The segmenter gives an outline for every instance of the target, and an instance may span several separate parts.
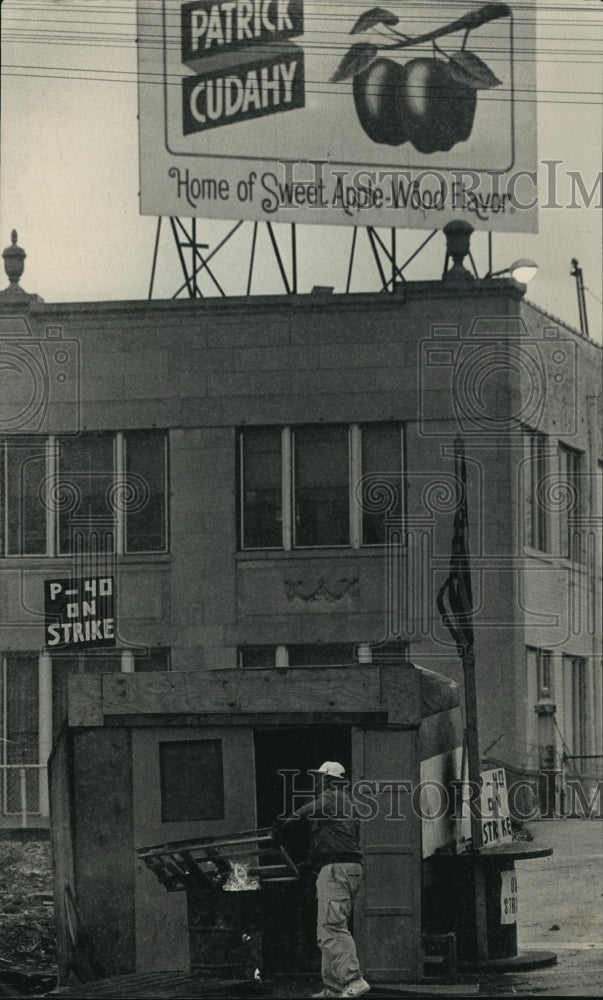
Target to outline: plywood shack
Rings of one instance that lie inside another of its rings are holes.
[[[405,662],[401,664],[267,670],[83,676],[70,677],[67,721],[50,761],[52,833],[56,865],[56,894],[61,971],[90,959],[86,947],[107,975],[126,972],[190,968],[184,892],[168,893],[135,854],[137,847],[201,836],[219,836],[270,824],[283,806],[281,774],[283,768],[303,772],[327,759],[342,759],[353,785],[361,781],[373,802],[371,819],[360,824],[366,875],[355,913],[355,934],[367,977],[377,982],[416,980],[421,970],[421,821],[413,806],[411,789],[419,783],[422,758],[455,751],[461,740],[457,689],[452,682]],[[66,894],[73,897],[83,936],[70,930]]]

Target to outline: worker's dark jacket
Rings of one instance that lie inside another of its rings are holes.
[[[363,863],[363,855],[359,845],[359,821],[352,818],[353,814],[353,805],[346,787],[338,785],[324,790],[311,802],[297,810],[290,819],[298,817],[307,819],[310,823],[310,840],[309,863],[314,870],[318,870],[325,865],[340,862]]]

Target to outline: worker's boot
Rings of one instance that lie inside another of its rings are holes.
[[[371,990],[370,986],[366,980],[362,977],[359,977],[348,984],[338,996],[342,998],[355,998],[363,996]]]
[[[326,987],[318,993],[311,994],[311,998],[336,998],[342,995]]]

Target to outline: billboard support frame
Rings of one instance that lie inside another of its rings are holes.
[[[289,261],[285,256],[285,236],[280,234],[273,223],[239,219],[210,251],[208,242],[200,242],[197,235],[197,218],[191,218],[190,232],[186,228],[184,220],[178,217],[168,217],[182,275],[184,280],[169,297],[176,298],[186,291],[189,298],[204,298],[198,278],[204,270],[222,298],[231,294],[222,286],[209,264],[247,221],[252,227],[251,244],[249,252],[245,295],[251,296],[258,251],[258,236],[261,226],[265,227],[285,294],[289,296],[299,294],[299,268],[298,227],[296,223],[280,224],[280,228],[288,227],[290,231]],[[390,227],[389,247],[383,233],[373,226],[354,226],[348,253],[345,294],[350,294],[358,247],[358,231],[365,231],[378,274],[378,291],[392,294],[396,289],[397,284],[406,282],[404,271],[425,249],[441,229],[433,229],[402,262],[396,227]],[[152,300],[158,269],[163,217],[158,216],[152,261],[148,298]],[[487,246],[488,274],[493,266],[492,233],[488,232]],[[480,277],[473,255],[470,251],[468,255],[475,278]],[[187,251],[192,255],[189,263]]]

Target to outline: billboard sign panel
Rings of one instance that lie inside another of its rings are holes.
[[[156,5],[139,0],[138,20],[141,210],[143,214],[436,229],[453,219],[467,218],[477,230],[537,231],[535,176],[536,167],[535,14],[532,4],[521,4],[521,57],[518,53],[517,13],[511,4],[461,1],[438,6],[425,2],[372,7],[364,0],[186,0],[162,0]]]

